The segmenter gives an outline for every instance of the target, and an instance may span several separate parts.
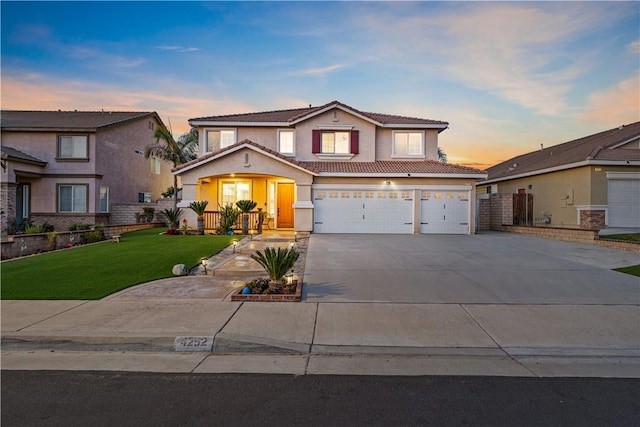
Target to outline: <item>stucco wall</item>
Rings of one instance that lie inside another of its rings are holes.
[[[425,156],[420,158],[412,157],[404,158],[394,157],[392,145],[394,131],[399,129],[377,128],[376,135],[376,160],[438,160],[437,152],[438,142],[438,130],[434,129],[418,130],[420,129],[405,129],[412,131],[424,131],[425,152]]]

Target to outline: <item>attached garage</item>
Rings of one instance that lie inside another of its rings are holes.
[[[470,230],[470,193],[467,191],[422,191],[420,203],[421,207],[420,212],[421,212],[420,233],[427,234],[469,234]]]
[[[608,223],[609,227],[640,227],[640,174],[636,173],[608,173],[608,211],[609,219]]]
[[[414,210],[413,191],[392,191],[354,190],[345,189],[341,190],[315,190],[314,199],[314,233],[366,233],[413,234],[413,214]]]

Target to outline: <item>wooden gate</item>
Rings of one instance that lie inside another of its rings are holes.
[[[525,225],[532,226],[534,225],[533,218],[533,194],[513,194],[513,225]]]

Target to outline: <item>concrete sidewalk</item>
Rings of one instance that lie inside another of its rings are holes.
[[[216,277],[199,276],[181,279],[182,294],[166,283],[149,283],[98,301],[2,301],[2,369],[121,370],[171,372],[248,372],[306,374],[558,376],[640,377],[640,283],[638,279],[599,267],[610,262],[628,262],[629,255],[622,252],[556,243],[520,236],[491,235],[458,240],[451,236],[438,237],[439,247],[456,259],[437,253],[432,240],[388,238],[373,246],[364,238],[343,237],[362,260],[358,267],[398,269],[397,264],[382,264],[390,252],[399,253],[413,245],[414,252],[423,253],[429,248],[429,262],[416,265],[409,256],[394,257],[411,275],[438,272],[438,277],[459,277],[453,282],[456,292],[444,294],[445,288],[422,285],[423,299],[418,303],[399,298],[385,301],[354,301],[353,289],[325,295],[314,281],[323,270],[318,266],[327,259],[335,259],[333,274],[355,266],[337,262],[347,254],[327,250],[322,258],[323,244],[335,244],[329,238],[312,236],[307,254],[317,254],[308,260],[304,283],[312,297],[301,303],[245,303],[225,301],[228,289],[219,290]],[[524,275],[517,276],[520,287],[490,282],[503,281],[508,275],[499,273],[505,267],[495,260],[468,260],[457,241],[470,253],[481,248],[511,254],[509,260],[527,260],[535,268],[527,274],[543,277],[540,289]],[[590,276],[595,278],[581,286],[570,281],[571,272],[584,282]],[[342,286],[353,286],[347,274],[343,274]],[[380,286],[389,286],[386,275],[372,274],[381,277]],[[448,263],[464,266],[457,273]],[[545,285],[555,273],[561,278]],[[439,258],[443,264],[432,264]]]

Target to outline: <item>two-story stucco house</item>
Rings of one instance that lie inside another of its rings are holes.
[[[159,197],[173,182],[169,164],[154,158],[144,158],[145,146],[155,143],[155,129],[164,125],[156,112],[20,111],[2,110],[0,120],[0,128],[2,140],[2,200],[3,222],[22,221],[27,217],[36,223],[50,222],[58,230],[66,230],[71,223],[108,223],[111,205],[115,203],[149,202]]]
[[[274,228],[323,233],[445,233],[467,234],[475,232],[475,181],[487,177],[483,172],[466,167],[442,163],[437,160],[438,134],[448,128],[448,122],[361,111],[336,101],[321,106],[274,111],[194,118],[188,122],[200,132],[200,157],[173,170],[181,177],[183,188],[183,206],[194,200],[208,200],[213,208],[244,199],[251,199],[272,216]],[[196,218],[186,212],[191,221]]]

